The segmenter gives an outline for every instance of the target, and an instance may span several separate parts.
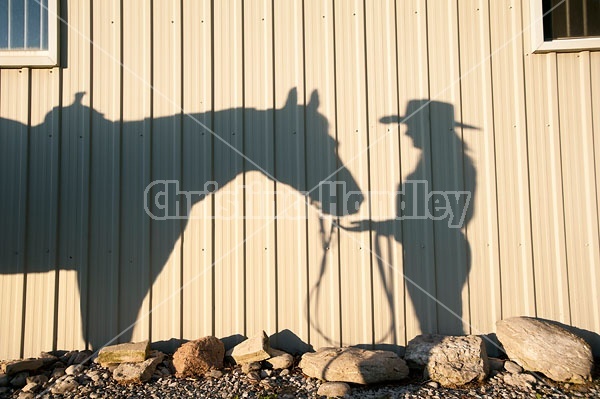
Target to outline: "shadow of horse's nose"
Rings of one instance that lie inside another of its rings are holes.
[[[349,195],[347,199],[346,207],[345,212],[346,214],[351,215],[355,214],[359,212],[361,206],[365,199],[365,197],[362,193],[358,192],[354,192]]]

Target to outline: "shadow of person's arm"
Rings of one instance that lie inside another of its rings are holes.
[[[359,232],[370,231],[377,222],[373,222],[373,221],[366,219],[362,219],[364,220],[357,221],[353,221],[349,226],[345,226],[341,224],[340,223],[340,228],[346,231],[351,232]]]
[[[372,231],[381,236],[386,236],[395,235],[396,230],[395,227],[399,227],[396,220],[392,219],[390,220],[376,221],[366,219],[352,222],[349,226],[344,226],[340,224],[340,228],[346,231],[351,232],[359,232]]]

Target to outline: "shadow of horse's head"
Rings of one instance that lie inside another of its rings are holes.
[[[324,214],[339,217],[355,214],[359,211],[361,205],[364,200],[364,196],[357,181],[345,164],[346,160],[340,159],[335,133],[330,131],[328,120],[319,112],[320,100],[318,90],[311,93],[310,99],[305,108],[306,130],[306,166],[308,174],[307,179],[308,185],[306,193],[311,204],[319,208],[320,212]],[[294,88],[289,95],[288,102],[295,102],[296,92]]]

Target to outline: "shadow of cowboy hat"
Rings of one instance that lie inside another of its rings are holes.
[[[413,118],[420,118],[419,113],[426,111],[426,115],[430,115],[431,117],[449,121],[452,121],[452,125],[457,128],[479,130],[479,128],[477,127],[465,124],[459,121],[454,121],[454,106],[448,103],[436,101],[424,100],[413,100],[409,101],[406,107],[405,115],[393,115],[385,116],[380,119],[381,123],[389,124],[396,123],[407,123],[407,121]]]

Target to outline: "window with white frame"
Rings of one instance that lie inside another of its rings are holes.
[[[571,51],[600,49],[600,0],[530,0],[531,4],[532,51]]]
[[[0,0],[0,66],[55,66],[58,62],[58,19],[57,0]]]

